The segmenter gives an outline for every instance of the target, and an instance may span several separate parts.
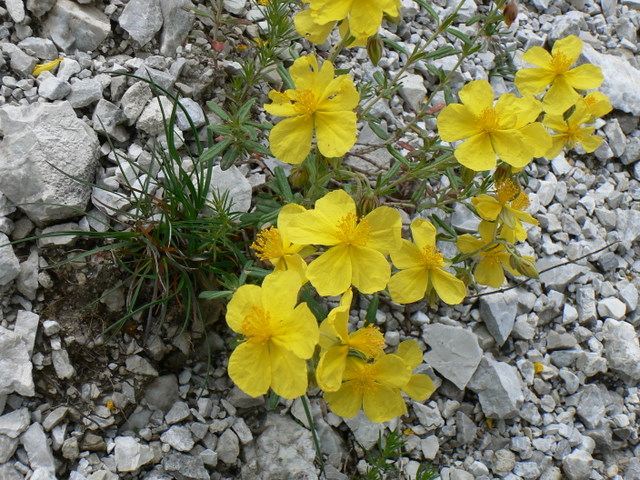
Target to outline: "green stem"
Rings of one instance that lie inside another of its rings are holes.
[[[324,461],[321,447],[315,426],[313,418],[311,414],[307,398],[306,396],[302,396],[301,399],[307,420],[311,431],[318,460],[322,474],[325,474],[324,467]]]

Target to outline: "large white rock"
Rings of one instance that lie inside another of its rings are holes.
[[[85,51],[94,51],[109,34],[111,30],[109,18],[96,7],[89,5],[80,5],[70,0],[59,0],[50,11],[44,24],[45,31],[57,46],[65,52],[71,52],[76,50]]]
[[[55,464],[51,447],[48,442],[47,437],[41,424],[39,423],[33,423],[21,436],[21,441],[28,455],[30,465],[33,470],[41,468],[53,474],[55,471]]]
[[[237,167],[232,166],[226,170],[222,170],[219,166],[213,168],[210,190],[212,193],[207,197],[210,201],[213,197],[213,192],[220,196],[227,194],[230,205],[231,212],[248,212],[251,206],[252,188],[247,178],[240,171]]]
[[[115,437],[115,449],[114,456],[116,467],[119,472],[133,472],[152,461],[154,457],[151,447],[139,443],[134,437],[125,436]]]
[[[119,19],[120,26],[137,42],[141,45],[148,43],[161,28],[163,23],[162,11],[158,0],[131,0],[125,7]]]
[[[640,381],[640,345],[638,339],[638,335],[633,326],[625,321],[619,321],[612,319],[607,319],[604,324],[604,349],[608,364],[610,369],[624,376],[624,379],[635,385]]]
[[[32,375],[32,365],[28,346],[21,336],[5,328],[0,327],[0,370],[0,395],[10,394],[15,392],[24,396],[34,396],[34,385]]]
[[[160,0],[164,25],[161,34],[161,44],[160,51],[162,55],[169,57],[173,57],[177,48],[186,38],[193,25],[195,18],[194,14],[185,10],[184,8],[194,8],[193,3],[189,0]]]
[[[11,241],[4,233],[0,233],[0,286],[6,285],[15,279],[20,274],[19,260],[15,254],[12,247],[7,244]]]
[[[515,417],[519,412],[524,400],[524,396],[522,391],[523,383],[516,368],[506,363],[494,360],[491,356],[485,355],[468,385],[470,389],[477,393],[484,415],[488,418],[496,418],[503,419]]]
[[[0,135],[4,136],[0,145],[0,190],[35,222],[40,224],[76,216],[86,207],[90,193],[89,187],[71,178],[73,176],[84,182],[91,182],[95,174],[99,145],[95,132],[78,118],[68,101],[55,104],[36,103],[26,106],[7,106],[0,108]]]

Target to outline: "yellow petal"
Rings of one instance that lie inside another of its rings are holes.
[[[335,190],[330,192],[315,202],[315,209],[322,212],[333,224],[338,224],[345,216],[356,213],[356,207],[355,202],[351,196],[343,190]]]
[[[302,303],[295,308],[288,318],[280,318],[276,319],[279,323],[272,327],[272,343],[281,347],[289,350],[298,357],[304,359],[310,358],[314,352],[319,340],[319,329],[317,321],[306,303]]]
[[[441,299],[446,303],[450,305],[455,305],[461,303],[466,295],[466,286],[462,281],[450,273],[438,268],[430,270],[430,278],[436,292]]]
[[[299,275],[291,271],[283,271],[269,274],[265,277],[262,285],[261,298],[262,305],[269,314],[276,317],[278,322],[291,315],[297,302],[298,293],[302,284]]]
[[[527,62],[547,70],[551,70],[551,63],[552,59],[551,54],[540,46],[534,46],[528,50],[522,55],[522,59]]]
[[[474,271],[474,275],[475,279],[479,284],[486,285],[496,288],[501,287],[505,280],[504,272],[501,264],[493,258],[484,258],[479,262]]]
[[[575,89],[568,84],[564,76],[558,76],[554,81],[552,85],[543,98],[543,104],[545,112],[555,114],[561,114],[574,105],[579,98],[579,96]]]
[[[363,409],[366,416],[373,422],[384,422],[407,413],[406,405],[400,393],[400,390],[380,385],[376,385],[372,391],[364,395],[363,402]]]
[[[287,93],[293,91],[289,90],[283,93],[273,90],[271,90],[268,95],[272,103],[270,104],[264,104],[263,107],[267,112],[273,115],[285,117],[296,116],[300,113],[296,109],[293,101],[291,97],[289,97]]]
[[[423,352],[420,348],[418,342],[414,340],[407,340],[400,343],[397,348],[396,355],[403,359],[403,360],[408,366],[412,372],[416,367],[422,363],[423,359]]]
[[[442,110],[437,118],[438,133],[443,141],[452,142],[468,138],[482,132],[478,126],[477,117],[469,107],[465,105],[455,103],[449,105]]]
[[[350,30],[356,38],[365,38],[370,37],[376,34],[381,25],[383,13],[381,7],[380,9],[376,2],[353,1],[351,7],[349,18],[349,22]]]
[[[329,82],[333,81],[334,74],[334,69],[331,62],[325,61],[320,68],[317,59],[315,55],[306,55],[295,60],[293,65],[289,69],[290,74],[296,89],[307,89],[312,91],[316,96],[320,94]]]
[[[484,245],[484,242],[476,238],[469,234],[459,235],[456,241],[456,245],[459,251],[465,254],[469,254],[478,250]]]
[[[271,383],[271,362],[267,345],[255,343],[241,343],[232,353],[229,359],[228,368],[228,372],[230,377],[242,391],[251,396],[256,397],[265,394],[268,390]]]
[[[551,54],[554,56],[561,54],[565,56],[569,65],[573,64],[579,57],[582,51],[583,43],[581,39],[575,35],[570,35],[562,39],[556,41],[553,46]]]
[[[484,108],[491,107],[493,106],[494,94],[492,87],[487,80],[476,80],[468,83],[460,90],[459,95],[460,99],[464,105],[468,107],[473,114],[477,116],[481,113]]]
[[[596,117],[600,117],[605,115],[612,111],[612,107],[609,100],[605,95],[598,91],[595,91],[590,93],[585,97],[585,101],[590,112],[592,116]]]
[[[360,98],[356,88],[351,77],[347,75],[340,75],[327,84],[322,86],[321,94],[319,96],[317,108],[319,111],[328,112],[351,111],[357,106]]]
[[[422,265],[420,253],[420,249],[414,244],[408,240],[402,239],[400,248],[397,251],[391,252],[391,258],[394,265],[399,269],[404,269],[416,267],[421,267]]]
[[[429,376],[422,374],[413,374],[407,384],[401,390],[415,401],[421,402],[429,398],[436,388],[433,382]]]
[[[437,231],[431,222],[422,218],[417,218],[412,222],[410,227],[415,244],[421,249],[426,246],[430,246],[432,247],[436,245],[436,237]]]
[[[345,19],[349,14],[351,6],[351,2],[343,1],[337,2],[334,0],[314,0],[309,2],[315,21],[322,23],[326,23],[332,21],[337,21]]]
[[[329,112],[321,111],[317,111],[314,116],[316,129],[316,136],[318,148],[322,155],[329,158],[342,156],[350,150],[356,142],[357,122],[357,118],[355,113],[350,111],[333,111]]]
[[[570,70],[563,75],[569,85],[576,89],[587,90],[599,87],[602,83],[604,79],[601,68],[595,65],[585,64]]]
[[[352,269],[351,260],[349,254],[349,247],[344,245],[338,245],[331,248],[309,264],[307,270],[307,277],[311,283],[316,289],[321,296],[335,296],[343,293],[350,287],[352,280]]]
[[[323,324],[327,323],[335,336],[337,336],[339,341],[344,343],[348,342],[349,335],[348,330],[349,314],[353,296],[353,292],[350,287],[341,298],[339,306],[331,310]]]
[[[302,115],[283,119],[271,130],[269,137],[270,148],[275,157],[284,162],[292,164],[298,164],[304,161],[311,149],[311,143],[313,132],[313,121],[310,115]]]
[[[555,74],[548,70],[540,68],[525,68],[517,71],[514,82],[519,92],[523,95],[535,95],[543,92],[548,85],[554,80]]]
[[[294,18],[294,24],[298,34],[310,41],[317,44],[321,44],[324,43],[335,26],[337,22],[330,22],[323,24],[316,23],[309,8],[298,13]]]
[[[484,171],[489,170],[495,167],[497,163],[496,155],[492,147],[490,134],[482,133],[470,138],[457,147],[454,154],[459,163],[475,171]]]
[[[532,149],[527,147],[525,137],[517,130],[499,130],[491,133],[491,142],[497,154],[501,160],[517,168],[521,168],[527,165],[532,159]]]
[[[322,211],[314,210],[309,210],[300,214],[292,219],[284,231],[292,242],[298,244],[335,245],[341,242],[337,235],[336,222],[329,218]]]
[[[292,399],[305,394],[307,389],[308,379],[306,362],[288,350],[277,345],[271,344],[270,347],[271,369],[272,373],[271,383],[271,387],[276,394],[287,399]]]
[[[352,271],[352,277],[351,282],[361,293],[370,294],[383,290],[387,286],[391,273],[390,265],[383,254],[371,248],[352,246],[348,248],[351,261]]]
[[[320,388],[326,392],[333,392],[338,390],[342,383],[342,378],[346,363],[349,347],[345,345],[332,347],[325,353],[321,357],[316,370],[316,380]]]
[[[369,373],[378,383],[394,388],[402,388],[409,380],[411,375],[411,371],[405,362],[399,356],[392,354],[386,354],[375,361],[370,367]]]
[[[348,418],[354,417],[359,411],[362,405],[362,391],[356,387],[353,382],[345,382],[337,392],[326,392],[324,395],[325,400],[329,403],[331,410],[336,414],[343,417]]]
[[[243,285],[235,291],[227,307],[226,319],[227,323],[232,330],[238,333],[243,333],[243,324],[246,316],[254,306],[262,307],[261,287],[254,285]]]
[[[585,131],[578,134],[578,139],[586,153],[590,153],[596,150],[601,144],[603,140],[601,136],[591,135]],[[593,132],[593,127],[588,128]]]
[[[48,62],[41,64],[36,65],[32,73],[33,76],[37,76],[41,74],[41,73],[45,71],[49,71],[55,68],[63,59],[64,58],[58,58],[58,59]]]
[[[383,206],[375,209],[367,215],[363,219],[371,229],[366,245],[384,254],[387,254],[400,248],[402,221],[399,212],[393,208]]]
[[[531,151],[528,153],[534,157],[540,157],[544,156],[551,146],[551,135],[541,122],[536,122],[524,126],[518,130],[525,137],[525,143]]]
[[[495,221],[502,210],[503,206],[499,203],[497,199],[493,197],[486,194],[481,194],[474,198],[473,197],[472,202],[475,206],[478,213],[482,219],[489,221]]]
[[[388,286],[389,294],[394,302],[402,304],[412,303],[423,299],[427,290],[428,282],[428,272],[426,268],[422,267],[415,267],[402,270],[391,276]]]

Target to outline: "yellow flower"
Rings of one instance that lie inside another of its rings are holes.
[[[392,17],[398,17],[401,4],[400,0],[307,0],[310,7],[311,14],[315,23],[322,25],[347,19],[349,23],[350,34],[359,40],[367,38],[376,34],[381,25],[384,13]]]
[[[35,66],[33,71],[32,74],[33,76],[37,76],[41,74],[41,73],[45,71],[49,71],[55,68],[63,59],[64,58],[59,58],[57,59],[43,64],[39,64]]]
[[[320,326],[320,336],[321,356],[316,371],[316,379],[319,387],[325,391],[337,391],[340,387],[343,374],[349,353],[355,354],[365,358],[374,358],[384,353],[384,337],[377,327],[364,327],[350,334],[348,332],[349,311],[352,299],[352,290],[348,289],[343,296],[338,307],[334,308]]]
[[[408,383],[400,389],[414,400],[421,402],[427,399],[435,390],[435,385],[428,375],[411,373]],[[411,372],[417,368],[423,361],[423,353],[418,344],[415,340],[406,340],[399,344],[396,355],[403,359],[408,368]]]
[[[321,296],[332,296],[342,294],[352,285],[364,293],[373,293],[384,289],[390,277],[390,267],[385,255],[399,248],[401,236],[401,217],[397,210],[387,207],[378,207],[363,218],[357,219],[355,201],[344,190],[337,190],[329,193],[317,201],[313,210],[308,210],[292,217],[284,232],[293,243],[323,245],[331,247],[308,265],[305,275]]]
[[[307,388],[307,369],[305,360],[312,356],[319,339],[319,333],[317,321],[305,303],[296,306],[297,298],[301,283],[299,275],[292,271],[272,273],[264,279],[262,287],[254,285],[243,285],[234,294],[228,305],[226,320],[232,330],[242,335],[243,339],[229,359],[228,369],[229,375],[239,388],[249,395],[254,397],[265,394],[270,387],[280,396],[291,399],[304,394]]]
[[[275,271],[279,271],[292,270],[297,272],[304,283],[307,280],[305,274],[307,266],[302,255],[310,249],[304,245],[293,245],[282,231],[283,225],[285,229],[292,216],[305,211],[304,207],[294,204],[283,206],[278,216],[278,225],[282,228],[277,228],[273,226],[262,229],[251,246],[260,260],[271,263],[275,267]]]
[[[459,236],[456,243],[458,249],[465,254],[469,254],[477,252],[474,256],[480,259],[474,270],[474,278],[479,284],[486,285],[496,288],[500,287],[505,281],[504,268],[516,277],[520,274],[510,265],[511,255],[502,243],[495,243],[487,248],[488,245],[494,242],[494,225],[485,221],[480,223],[479,228],[480,240],[468,234]]]
[[[419,217],[412,222],[411,229],[415,244],[403,239],[401,248],[397,251],[391,253],[392,262],[400,271],[391,277],[388,287],[390,295],[393,301],[403,304],[415,302],[422,299],[434,289],[439,297],[446,303],[452,305],[461,303],[466,294],[466,287],[462,281],[443,269],[446,265],[445,259],[436,246],[436,229],[430,222]]]
[[[565,146],[572,149],[577,143],[581,145],[585,152],[590,153],[597,149],[602,142],[602,138],[593,134],[595,126],[581,126],[591,121],[593,116],[584,100],[579,99],[575,106],[574,112],[565,120],[562,114],[547,114],[543,121],[544,125],[557,133],[551,135],[552,141],[552,145],[546,155],[549,158],[553,158],[559,154]]]
[[[533,158],[544,155],[550,144],[549,134],[540,122],[535,122],[542,108],[540,102],[531,97],[518,98],[511,94],[502,94],[494,106],[494,95],[491,85],[485,80],[471,81],[458,92],[463,104],[453,103],[444,108],[438,117],[437,122],[440,137],[447,142],[466,140],[456,148],[454,155],[461,164],[475,171],[490,170],[496,166],[498,158],[516,168],[525,167]]]
[[[390,354],[385,354],[372,361],[368,361],[354,356],[348,356],[343,376],[343,382],[338,391],[332,392],[325,392],[324,397],[335,414],[348,418],[355,416],[362,407],[366,416],[373,422],[383,422],[407,413],[406,405],[399,390],[408,384],[412,374],[403,359],[396,355]]]
[[[298,13],[294,19],[294,24],[297,32],[302,36],[313,43],[320,44],[325,42],[337,23],[336,21],[321,24],[317,23],[309,8]],[[348,20],[343,20],[339,26],[339,33],[343,39],[351,35]],[[349,48],[366,46],[367,42],[367,38],[363,38],[359,39],[354,37],[354,40],[347,45]]]
[[[523,54],[522,59],[540,68],[523,68],[516,73],[515,82],[517,88],[523,95],[528,94],[536,95],[542,92],[550,85],[549,89],[543,99],[545,113],[562,113],[574,104],[579,97],[577,90],[586,90],[596,88],[603,82],[602,70],[597,66],[589,64],[582,65],[572,69],[570,68],[580,56],[583,46],[582,40],[573,34],[554,43],[551,54],[539,46],[533,47]]]
[[[341,157],[355,144],[357,116],[353,111],[359,101],[359,97],[350,75],[340,75],[334,79],[334,68],[331,62],[325,61],[319,70],[316,56],[310,55],[298,58],[289,70],[296,89],[288,89],[283,93],[271,90],[268,94],[273,103],[264,105],[265,110],[274,115],[288,117],[280,122],[271,130],[269,138],[271,151],[279,159],[290,164],[300,164],[310,152],[313,133],[315,128],[318,151],[326,157]]]
[[[506,239],[510,243],[515,243],[515,241],[522,241],[526,239],[527,235],[521,223],[523,221],[534,225],[538,225],[538,221],[528,213],[524,211],[529,205],[529,200],[527,195],[516,185],[510,180],[501,183],[496,186],[496,196],[491,196],[486,194],[482,194],[472,199],[478,213],[482,219],[491,222],[498,222],[501,229],[501,237]]]
[[[593,91],[586,95],[584,99],[588,109],[592,116],[591,120],[587,123],[590,123],[597,118],[605,115],[612,111],[612,107],[609,100],[607,96],[598,91]]]

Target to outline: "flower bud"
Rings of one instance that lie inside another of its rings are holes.
[[[359,202],[359,206],[358,210],[361,216],[365,216],[376,208],[380,206],[380,200],[376,194],[370,192],[363,195]]]
[[[503,14],[505,24],[510,27],[517,17],[518,13],[518,8],[516,2],[512,0],[504,7]]]
[[[372,36],[367,39],[367,52],[372,63],[376,66],[381,58],[384,50],[383,42],[381,38],[377,35]]]
[[[513,255],[510,258],[510,265],[521,274],[527,277],[535,279],[539,279],[539,274],[537,269],[535,265],[535,261],[533,257],[527,256],[520,257]]]

